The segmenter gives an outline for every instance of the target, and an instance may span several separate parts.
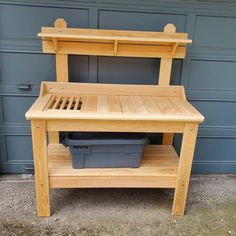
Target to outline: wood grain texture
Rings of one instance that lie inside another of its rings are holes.
[[[118,123],[122,120],[148,121],[155,121],[170,122],[174,121],[179,122],[202,122],[204,118],[203,117],[185,98],[182,86],[170,86],[126,85],[113,85],[105,84],[99,85],[89,84],[61,83],[49,82],[44,84],[42,94],[33,107],[26,114],[27,119],[41,119],[80,120],[112,120]]]
[[[45,217],[50,216],[49,188],[48,173],[47,151],[46,132],[46,125],[45,121],[31,121],[32,135],[33,146],[34,160],[35,182],[36,192],[37,208],[38,216]]]
[[[170,78],[173,58],[185,58],[186,44],[191,42],[185,33],[176,33],[174,24],[166,25],[163,32],[126,31],[93,29],[79,29],[67,28],[66,22],[62,19],[57,19],[54,27],[43,27],[38,36],[43,37],[43,52],[56,53],[56,61],[57,83],[49,82],[42,82],[39,97],[32,107],[26,114],[26,118],[32,120],[32,126],[36,179],[36,187],[38,211],[39,216],[50,216],[48,185],[52,188],[67,188],[78,187],[82,188],[99,187],[161,187],[176,188],[172,215],[182,215],[184,211],[195,143],[198,125],[205,119],[186,99],[183,86],[170,86]],[[164,132],[163,143],[169,145],[149,146],[145,148],[140,168],[130,168],[84,169],[76,170],[71,167],[71,157],[68,149],[57,143],[59,140],[58,131],[145,132]],[[106,56],[153,57],[161,58],[159,78],[159,86],[147,85],[129,85],[68,83],[68,54]],[[172,146],[173,138],[173,133],[184,133],[179,162],[176,152]],[[48,157],[46,143],[46,131],[49,131]],[[47,162],[49,157],[49,173]]]
[[[55,53],[57,58],[60,55],[74,54],[79,55],[114,56],[141,57],[164,58],[162,57],[180,58],[184,58],[186,51],[186,44],[193,42],[187,38],[187,33],[175,33],[175,25],[169,24],[164,28],[164,32],[133,31],[123,30],[113,30],[89,29],[67,28],[66,23],[62,18],[55,21],[55,27],[42,27],[41,32],[37,35],[43,39],[43,52],[48,53]]]
[[[174,198],[173,206],[172,211],[172,215],[183,215],[184,213],[186,201],[188,189],[190,175],[191,171],[192,163],[194,152],[196,141],[198,128],[198,124],[191,124],[191,123],[185,125],[185,129],[184,130],[182,143],[180,156],[178,172],[177,180]]]

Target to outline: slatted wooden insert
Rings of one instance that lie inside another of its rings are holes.
[[[61,96],[63,95],[57,96],[53,95],[48,104],[46,108],[46,110],[50,111],[51,110],[69,110],[80,111],[84,100],[84,97],[81,96],[77,97]]]

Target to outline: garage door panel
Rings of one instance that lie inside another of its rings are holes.
[[[193,164],[193,172],[198,173],[236,173],[236,155],[235,157],[236,149],[236,139],[227,137],[223,138],[209,138],[198,138],[196,145],[196,149]]]
[[[39,7],[33,6],[1,5],[1,18],[0,23],[1,35],[1,39],[19,39],[38,39],[37,34],[40,30],[42,26],[52,26],[55,19],[58,18],[65,18],[68,22],[69,27],[88,27],[88,10],[84,9],[61,8],[57,7]],[[39,44],[41,42],[38,40]]]
[[[72,82],[89,82],[89,58],[88,56],[84,56],[70,55],[68,60],[69,68],[69,81]]]
[[[1,84],[22,84],[39,85],[42,80],[47,81],[51,81],[55,80],[55,60],[52,55],[48,55],[32,53],[1,53],[0,59],[1,77],[1,81],[0,79]]]
[[[14,161],[19,162],[17,161],[23,162],[28,161],[32,161],[32,154],[33,154],[32,150],[32,146],[31,135],[6,135],[5,137],[6,141],[7,151],[7,161],[12,162]]]
[[[192,104],[205,116],[205,120],[203,124],[203,126],[208,126],[217,127],[221,126],[225,127],[229,126],[236,126],[236,118],[235,120],[236,114],[236,105],[235,101],[191,101]]]
[[[198,139],[196,144],[196,148],[194,161],[201,162],[209,161],[218,162],[230,162],[234,160],[236,164],[236,139],[234,138],[219,138],[203,137]]]
[[[3,117],[4,123],[28,123],[30,122],[26,121],[25,116],[26,111],[28,110],[36,99],[36,96],[21,96],[14,95],[10,96],[2,96],[3,113]]]
[[[40,85],[41,81],[56,81],[55,70],[55,58],[53,55],[49,55],[40,53],[12,53],[1,53],[0,58],[0,66],[1,72],[0,83],[3,85],[16,85],[23,84],[36,85]],[[69,56],[69,77],[71,82],[88,82],[88,69],[89,57],[85,56]]]
[[[0,134],[0,163],[1,161],[0,169],[1,173],[32,173],[33,169],[32,143],[31,139],[31,135],[20,134],[14,135],[6,135],[2,134],[1,136]]]
[[[236,43],[235,45],[236,37],[236,30],[235,32],[236,19],[235,17],[231,17],[209,16],[196,16],[195,27],[193,42],[194,47],[195,46],[208,47],[213,48],[213,47],[217,48],[232,49],[236,49]]]
[[[215,61],[209,60],[204,60],[192,59],[189,65],[188,84],[187,88],[189,89],[193,89],[216,90],[235,90],[236,92],[236,81],[235,77],[236,73],[236,61],[229,61],[213,60]]]
[[[143,12],[121,11],[117,11],[99,10],[99,28],[110,29],[117,29],[134,30],[157,31],[162,31],[165,25],[171,22],[176,25],[177,31],[181,32],[185,31],[186,15],[182,14],[177,14],[159,13]]]
[[[156,59],[132,58],[117,58],[103,57],[99,57],[98,62],[98,83],[108,83],[141,84],[157,84],[159,75],[160,60]],[[181,68],[182,62],[179,60],[175,60],[173,64],[172,76],[171,80],[171,84],[179,84],[180,78]]]

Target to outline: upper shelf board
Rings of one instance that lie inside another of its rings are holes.
[[[188,37],[187,33],[176,33],[176,27],[172,24],[167,24],[164,28],[164,32],[135,31],[121,30],[93,29],[71,28],[67,28],[67,24],[65,20],[60,18],[55,21],[55,27],[42,27],[41,32],[37,35],[42,38],[43,52],[47,53],[64,54],[86,55],[109,56],[135,57],[158,58],[184,58],[186,53],[186,44],[193,42]]]
[[[42,31],[37,36],[47,39],[55,38],[56,39],[66,41],[81,41],[79,40],[87,41],[112,42],[117,41],[125,43],[130,43],[149,44],[172,43],[187,44],[193,41],[187,38],[187,33],[173,33],[159,32],[139,31],[117,30],[90,29],[72,28],[66,28],[46,27],[42,27]]]

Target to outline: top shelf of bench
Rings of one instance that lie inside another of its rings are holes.
[[[174,33],[157,32],[139,31],[117,30],[103,30],[99,29],[65,28],[42,27],[42,32],[38,34],[39,37],[43,37],[45,39],[51,39],[53,38],[58,40],[69,41],[78,41],[82,40],[85,41],[112,42],[117,41],[120,43],[149,44],[172,43],[186,44],[192,42],[192,40],[188,39],[186,33]]]
[[[188,37],[187,33],[176,33],[176,27],[172,24],[167,24],[164,28],[164,32],[137,31],[121,30],[95,29],[71,28],[67,28],[67,24],[65,20],[61,19],[57,19],[55,22],[55,27],[42,27],[38,36],[42,38],[43,52],[47,53],[64,54],[90,55],[105,56],[122,56],[133,57],[172,58],[184,58],[186,53],[186,45],[192,42]]]

